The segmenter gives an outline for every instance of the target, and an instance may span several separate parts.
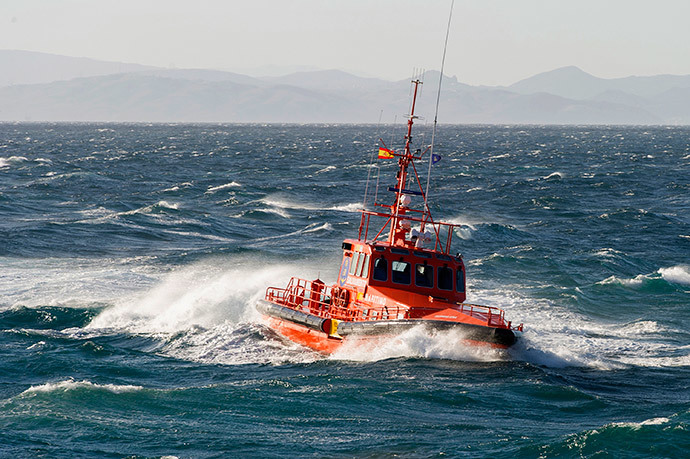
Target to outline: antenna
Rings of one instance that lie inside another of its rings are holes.
[[[425,211],[429,213],[428,202],[428,197],[432,163],[433,159],[434,144],[437,125],[437,120],[443,74],[447,47],[450,28],[453,8],[454,4],[454,0],[451,0],[451,4],[445,40],[441,66],[439,80],[435,112],[432,131],[427,179],[426,187],[426,191],[424,194],[424,201]],[[422,223],[422,231],[424,227]]]

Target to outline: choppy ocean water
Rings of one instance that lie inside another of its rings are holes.
[[[370,157],[378,138],[401,140],[403,127],[347,126],[77,124],[0,124],[0,457],[161,457],[297,456],[606,457],[682,457],[690,445],[690,127],[593,127],[441,126],[430,192],[434,217],[464,224],[455,239],[455,250],[464,253],[468,274],[468,301],[505,308],[508,319],[526,324],[518,345],[504,353],[447,345],[454,338],[415,330],[373,353],[351,348],[327,358],[285,341],[261,323],[252,306],[268,285],[283,285],[291,275],[336,280],[342,239],[356,234]],[[381,162],[381,190],[391,176],[392,163]]]

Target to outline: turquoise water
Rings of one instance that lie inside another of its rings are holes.
[[[351,347],[326,358],[282,339],[260,321],[253,305],[269,285],[282,286],[292,275],[336,281],[342,239],[356,235],[370,158],[378,138],[401,140],[404,127],[307,125],[0,124],[0,405],[0,457],[162,457],[296,456],[607,457],[683,457],[690,443],[690,127],[595,127],[441,126],[430,192],[434,217],[464,225],[456,234],[454,251],[463,253],[468,273],[468,301],[504,308],[508,320],[526,325],[517,345],[505,353],[455,345],[452,335],[412,330],[373,352]],[[394,163],[381,160],[379,198],[394,177]],[[429,141],[428,129],[420,127],[417,146]],[[369,189],[373,191],[379,171],[374,168]]]

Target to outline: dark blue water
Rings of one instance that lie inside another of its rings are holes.
[[[462,252],[468,265],[468,301],[505,308],[508,319],[526,325],[517,347],[504,353],[449,345],[452,337],[416,330],[371,353],[351,348],[327,358],[283,340],[261,322],[253,307],[268,285],[283,285],[291,275],[335,281],[342,239],[356,235],[370,157],[378,138],[401,140],[402,127],[341,126],[83,124],[0,124],[0,457],[161,457],[295,456],[608,457],[682,457],[690,445],[690,127],[560,127],[440,126],[436,151],[444,158],[433,167],[430,196],[434,216],[465,225],[456,234],[454,251]],[[392,179],[394,163],[381,160],[379,196]]]

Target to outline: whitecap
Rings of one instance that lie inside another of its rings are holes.
[[[216,241],[229,243],[230,242],[234,242],[234,239],[208,234],[203,234],[196,232],[183,231],[173,230],[162,230],[163,233],[173,234],[176,235],[204,239]]]
[[[614,275],[607,278],[601,281],[596,282],[596,284],[603,285],[612,285],[610,284],[632,287],[636,287],[642,285],[643,282],[651,278],[647,275],[641,275],[643,274],[635,276],[634,278],[620,278]]]
[[[690,285],[690,266],[678,265],[667,268],[660,268],[658,271],[661,276],[668,282],[676,284],[686,285]]]
[[[156,202],[156,206],[175,210],[179,208],[179,204],[177,203],[170,203],[166,201],[162,200],[157,203]]]
[[[458,216],[460,217],[455,217],[448,220],[449,224],[460,225],[454,228],[455,233],[461,238],[465,240],[472,239],[474,233],[479,225],[484,225],[492,223],[481,219],[471,218],[463,216]]]
[[[615,284],[630,287],[637,287],[648,281],[661,278],[669,283],[681,285],[690,285],[690,267],[686,265],[679,265],[666,268],[659,268],[656,272],[648,274],[640,274],[632,278],[621,278],[614,275],[595,283],[600,285]]]
[[[117,394],[142,390],[143,386],[131,385],[97,384],[91,382],[87,380],[77,381],[71,379],[66,380],[53,383],[47,383],[40,385],[31,387],[23,392],[21,394],[49,393],[50,392],[65,392],[77,389],[83,388],[103,390]]]
[[[563,179],[565,175],[564,173],[560,172],[554,172],[550,174],[549,175],[541,177],[544,180],[559,179]]]
[[[12,157],[4,158],[0,158],[0,167],[9,167],[13,165],[28,161],[29,160],[25,157],[21,156],[10,156]]]
[[[331,165],[329,166],[328,166],[315,172],[314,171],[314,175],[318,175],[318,174],[331,171],[336,169],[336,166]]]
[[[297,235],[319,231],[326,230],[332,230],[332,226],[328,223],[323,224],[313,223],[302,229],[289,233],[255,239],[254,241],[255,243],[264,242],[270,240],[280,239],[285,238],[289,238]]]
[[[357,212],[362,209],[362,205],[359,203],[351,203],[349,204],[339,205],[329,208],[329,210],[333,210],[347,212]]]
[[[623,253],[619,251],[612,248],[603,248],[598,250],[597,250],[592,253],[596,256],[604,258],[610,258],[615,256],[622,255]]]
[[[330,231],[334,228],[328,223],[323,223],[325,224],[315,226],[307,229],[303,230],[303,233],[311,233],[321,231]]]
[[[362,205],[361,203],[352,203],[336,205],[328,207],[329,206],[308,205],[310,204],[295,203],[274,197],[265,197],[260,199],[258,201],[275,208],[297,210],[320,211],[327,211],[332,210],[348,212],[355,212],[360,210]]]
[[[113,213],[110,217],[124,216],[128,215],[145,214],[150,213],[157,208],[169,209],[170,210],[177,210],[181,206],[177,203],[173,203],[163,200],[161,200],[156,203],[151,205],[145,206],[129,211]]]
[[[283,209],[279,208],[268,208],[270,209],[266,209],[260,210],[261,212],[272,213],[280,216],[284,218],[288,219],[291,217],[289,213]]]
[[[209,187],[206,192],[206,194],[211,194],[221,190],[232,188],[237,188],[242,186],[238,182],[232,181],[232,182],[217,186],[213,187]]]
[[[639,430],[642,426],[653,425],[659,425],[668,424],[670,421],[670,419],[665,417],[660,417],[656,418],[652,418],[644,421],[638,422],[617,422],[610,424],[610,426],[623,427],[628,427],[634,430]]]

